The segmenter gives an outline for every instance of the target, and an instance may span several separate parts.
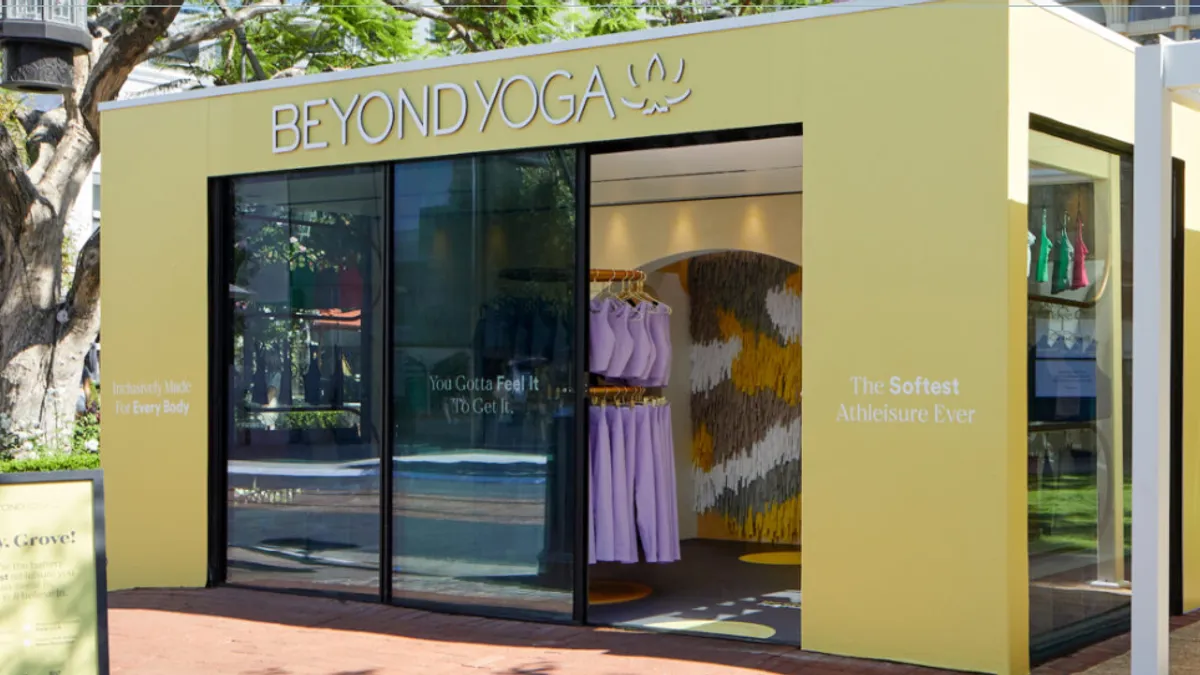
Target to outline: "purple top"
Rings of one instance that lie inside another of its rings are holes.
[[[606,372],[612,357],[614,345],[614,335],[608,321],[608,304],[607,299],[599,298],[590,300],[589,325],[589,371],[595,373],[602,374]]]
[[[625,379],[632,380],[640,380],[647,377],[654,360],[654,345],[651,339],[648,326],[649,318],[654,306],[650,303],[643,302],[632,308],[629,318],[628,325],[632,340],[633,348],[630,358],[622,374]]]
[[[655,342],[658,356],[650,375],[650,379],[656,381],[658,386],[668,386],[672,367],[671,315],[667,307],[662,306],[652,315],[650,324],[652,338]]]
[[[609,325],[614,335],[613,352],[606,369],[602,374],[612,378],[621,378],[632,355],[634,347],[634,342],[629,329],[629,319],[633,309],[628,303],[619,300],[607,299],[607,315]]]
[[[654,357],[650,362],[647,376],[634,383],[640,386],[655,387],[666,387],[670,379],[672,351],[670,331],[670,317],[665,306],[660,306],[647,313],[647,324],[650,339],[654,347]]]

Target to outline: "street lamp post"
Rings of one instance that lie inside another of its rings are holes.
[[[87,28],[86,4],[81,0],[0,0],[0,51],[3,61],[3,68],[0,72],[0,87],[28,93],[62,93],[72,91],[74,79],[74,57],[77,52],[91,50],[92,38]]]

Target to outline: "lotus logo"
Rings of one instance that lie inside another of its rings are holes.
[[[641,110],[643,115],[649,115],[669,112],[671,106],[679,104],[690,96],[692,90],[689,88],[677,96],[665,96],[663,102],[652,101],[648,98],[643,98],[639,101],[621,98],[622,103],[633,110]],[[644,80],[647,84],[655,81],[655,74],[658,81],[667,81],[668,77],[666,68],[660,55],[655,53],[647,65]],[[670,81],[674,84],[679,84],[683,78],[685,67],[684,59],[680,58],[677,72]],[[635,76],[634,67],[631,63],[627,69],[628,80],[634,89],[639,89],[640,85]]]

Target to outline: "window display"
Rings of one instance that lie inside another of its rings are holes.
[[[1028,281],[1029,540],[1031,645],[1035,659],[1070,648],[1075,640],[1119,631],[1128,626],[1130,594],[1128,557],[1131,527],[1128,418],[1131,389],[1129,336],[1132,316],[1131,175],[1130,159],[1035,132],[1031,140],[1031,155],[1028,238],[1037,248],[1036,266]]]

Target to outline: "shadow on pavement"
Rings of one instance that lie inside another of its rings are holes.
[[[816,675],[853,672],[886,675],[932,675],[951,672],[900,664],[845,658],[803,651],[793,647],[689,636],[645,633],[601,628],[492,619],[427,612],[372,603],[303,596],[226,587],[191,590],[144,590],[113,592],[109,597],[110,610],[146,610],[218,617],[288,626],[368,633],[428,641],[555,650],[583,650],[621,656],[695,662],[712,665],[752,669],[773,674],[802,673]],[[502,671],[502,675],[557,675],[559,668],[542,660]],[[372,675],[370,671],[334,674],[338,675]],[[274,675],[268,671],[254,675]]]

